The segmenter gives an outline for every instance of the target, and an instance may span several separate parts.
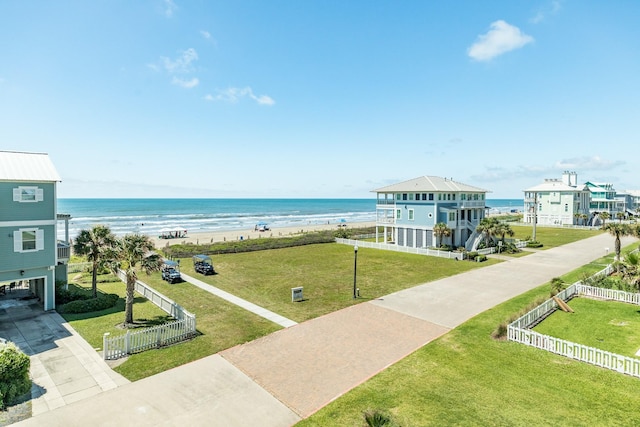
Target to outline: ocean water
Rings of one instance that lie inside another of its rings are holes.
[[[88,229],[97,224],[108,225],[117,236],[135,232],[156,236],[163,229],[185,228],[189,233],[253,229],[258,222],[266,222],[271,228],[295,226],[303,229],[305,225],[334,224],[344,221],[351,223],[375,221],[376,199],[370,199],[58,199],[58,213],[71,214],[70,226],[70,237],[74,239],[81,230]],[[486,204],[490,212],[508,212],[513,209],[522,210],[524,203],[522,199],[488,199]]]

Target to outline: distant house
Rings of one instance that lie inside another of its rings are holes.
[[[525,209],[522,222],[533,224],[535,217],[537,224],[548,225],[583,224],[591,219],[590,208],[591,193],[587,184],[577,184],[577,173],[565,171],[560,179],[547,179],[541,184],[524,190],[525,196]],[[588,216],[586,220],[582,215]]]
[[[0,286],[19,282],[28,283],[30,290],[41,300],[44,310],[55,309],[55,281],[67,281],[67,265],[70,254],[68,230],[69,215],[57,215],[57,201],[56,186],[60,178],[47,154],[0,151]],[[58,242],[58,222],[63,222],[65,240]]]
[[[476,235],[475,230],[480,221],[485,215],[486,190],[449,179],[435,176],[422,176],[413,179],[373,190],[377,193],[376,210],[376,241],[393,242],[400,246],[420,248],[433,246],[439,243],[445,243],[456,247],[463,246],[470,248]],[[443,242],[436,242],[433,233],[434,226],[438,223],[444,223],[451,231],[451,236],[444,238]],[[383,233],[378,232],[382,229]]]

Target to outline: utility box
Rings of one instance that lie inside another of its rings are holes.
[[[291,288],[292,302],[296,302],[303,301],[303,287],[298,287],[294,288]]]

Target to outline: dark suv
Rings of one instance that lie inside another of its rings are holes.
[[[206,275],[211,275],[216,274],[210,257],[206,255],[194,255],[193,258],[194,266],[194,270],[199,273]]]

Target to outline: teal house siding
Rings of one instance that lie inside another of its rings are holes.
[[[44,310],[51,310],[55,308],[55,280],[66,281],[68,255],[59,257],[57,233],[58,222],[56,186],[60,179],[47,154],[32,153],[0,151],[0,285],[19,283],[23,285],[28,284],[29,291],[38,298]],[[68,226],[67,219],[64,227]]]
[[[38,221],[55,220],[56,216],[56,203],[55,186],[53,183],[7,182],[0,182],[0,212],[0,218],[4,221],[19,221],[23,220]],[[36,188],[42,190],[42,201],[30,202],[15,202],[13,196],[14,190],[21,187]]]

